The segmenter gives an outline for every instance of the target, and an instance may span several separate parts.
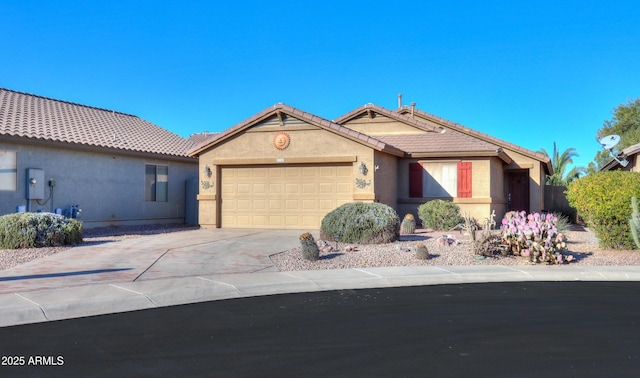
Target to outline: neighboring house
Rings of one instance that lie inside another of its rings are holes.
[[[480,221],[495,211],[497,221],[509,210],[541,211],[543,207],[546,174],[552,174],[551,162],[548,157],[412,108],[402,107],[393,111],[369,103],[333,121],[328,120],[284,104],[277,104],[200,143],[188,153],[199,158],[200,167],[199,208],[199,224],[204,227],[316,228],[327,213],[342,204],[355,201],[375,201],[387,204],[396,209],[401,217],[408,213],[416,214],[419,205],[433,199],[451,200]]]
[[[70,213],[71,205],[78,204],[82,211],[78,217],[86,228],[110,225],[129,225],[159,223],[195,223],[197,218],[197,160],[188,156],[186,151],[196,143],[132,115],[0,88],[0,214],[22,211],[44,211]]]
[[[640,172],[640,165],[638,161],[638,155],[640,152],[640,143],[629,146],[618,153],[617,159],[612,159],[601,168],[600,171],[617,170],[623,170],[635,172]],[[625,166],[623,166],[619,163],[625,159],[629,163]]]

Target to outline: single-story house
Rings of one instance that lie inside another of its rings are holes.
[[[600,171],[617,170],[623,170],[635,172],[640,172],[640,165],[638,159],[638,155],[640,152],[640,143],[638,143],[625,148],[620,151],[616,157],[616,159],[612,159],[601,168]],[[625,159],[628,165],[624,166],[620,163],[625,161]]]
[[[393,207],[401,217],[408,213],[416,214],[419,205],[433,199],[451,200],[481,222],[495,210],[497,222],[509,210],[541,211],[544,203],[545,176],[553,173],[550,159],[543,155],[418,110],[414,107],[399,106],[395,111],[371,104],[364,105],[332,121],[284,104],[276,104],[238,124],[208,138],[190,150],[189,155],[199,158],[199,224],[203,227],[316,228],[328,212],[345,203],[355,201],[377,201]]]
[[[118,112],[0,88],[0,214],[22,211],[40,211],[57,212],[72,216],[79,214],[74,207],[82,210],[78,216],[85,228],[112,225],[130,225],[160,223],[197,223],[197,193],[198,161],[186,153],[197,142],[179,136],[135,116]]]

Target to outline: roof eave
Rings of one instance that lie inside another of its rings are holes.
[[[200,143],[187,152],[190,157],[194,157],[199,155],[203,152],[221,143],[234,137],[253,125],[266,119],[277,113],[283,106],[283,104],[276,104],[246,119],[211,138],[209,138]]]
[[[428,119],[444,128],[450,128],[470,136],[483,140],[483,141],[499,145],[500,147],[509,149],[535,159],[545,164],[549,175],[553,175],[553,169],[550,160],[542,154],[522,147],[509,142],[469,128],[463,125],[453,122],[418,109],[411,109],[406,106],[404,106],[395,110],[394,113],[398,113],[400,114],[412,111]]]
[[[216,138],[211,138],[202,142],[187,152],[190,157],[195,157],[221,143],[234,137],[254,125],[278,113],[282,113],[302,121],[318,127],[358,143],[366,145],[376,150],[398,156],[404,156],[405,152],[372,137],[331,121],[284,104],[277,104],[260,112],[244,121],[237,124],[219,134]]]
[[[417,152],[408,154],[413,158],[449,158],[472,157],[498,157],[507,164],[511,164],[512,160],[505,152],[501,150],[495,151],[463,151],[431,152]]]
[[[435,132],[443,132],[444,130],[441,126],[436,127],[426,124],[422,121],[411,118],[399,113],[374,104],[369,103],[353,110],[339,117],[332,122],[339,124],[343,124],[357,117],[366,112],[371,111],[375,112],[381,115],[417,128],[424,131]]]

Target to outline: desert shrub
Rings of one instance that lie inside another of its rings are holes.
[[[574,181],[569,185],[566,192],[569,203],[577,209],[578,213],[597,236],[602,247],[612,248],[634,249],[634,243],[631,236],[629,224],[631,216],[631,200],[633,196],[640,197],[640,173],[623,171],[606,171],[589,175]]]
[[[82,223],[74,219],[69,219],[65,217],[51,213],[28,213],[18,213],[8,214],[0,217],[0,248],[9,249],[67,245],[77,244],[82,242]]]
[[[571,256],[566,256],[562,254],[566,247],[565,238],[563,234],[558,232],[556,225],[558,218],[551,214],[542,215],[537,213],[527,215],[524,211],[519,212],[511,211],[506,214],[502,221],[502,238],[503,242],[507,247],[507,251],[517,256],[522,256],[528,258],[533,262],[540,263],[557,264],[569,262],[574,258]]]
[[[351,243],[376,244],[387,243],[392,242],[397,240],[399,236],[400,220],[394,209],[385,204],[375,203],[354,202],[345,204],[333,210],[324,217],[321,223],[320,238],[326,240],[334,240],[336,236],[340,242]]]
[[[484,219],[483,227],[479,233],[478,230],[478,223],[476,219],[472,217],[467,212],[461,211],[464,222],[462,228],[464,230],[468,233],[470,238],[472,251],[474,255],[483,256],[493,256],[500,251],[501,239],[500,235],[496,233],[493,229],[495,226],[495,211],[493,211],[489,217]]]
[[[316,242],[311,234],[307,232],[302,234],[299,238],[301,244],[302,256],[305,260],[316,261],[319,259],[319,248]]]
[[[640,249],[640,211],[637,198],[634,195],[631,199],[631,204],[632,212],[630,220],[629,218],[630,232],[633,240],[636,247]]]
[[[423,204],[418,207],[418,214],[423,224],[423,228],[430,228],[436,230],[450,230],[463,222],[463,220],[460,214],[460,208],[455,204],[453,202],[441,200],[433,200]]]
[[[400,233],[402,235],[409,235],[415,233],[416,225],[415,219],[413,215],[409,213],[410,214],[406,214],[401,224]]]
[[[553,217],[557,218],[556,227],[559,233],[564,233],[569,230],[571,226],[571,222],[569,216],[564,213],[553,213]]]
[[[427,247],[422,243],[418,243],[416,247],[416,258],[420,260],[425,260],[430,259],[430,256]]]

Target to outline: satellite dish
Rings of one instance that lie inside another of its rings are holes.
[[[619,143],[621,139],[619,135],[610,135],[604,137],[599,140],[599,142],[603,148],[609,151],[610,151]]]
[[[609,151],[609,155],[623,167],[627,166],[629,162],[626,159],[624,155],[618,156],[615,154],[613,152],[614,147],[620,142],[621,138],[619,135],[610,135],[602,138],[598,141],[603,148]]]

